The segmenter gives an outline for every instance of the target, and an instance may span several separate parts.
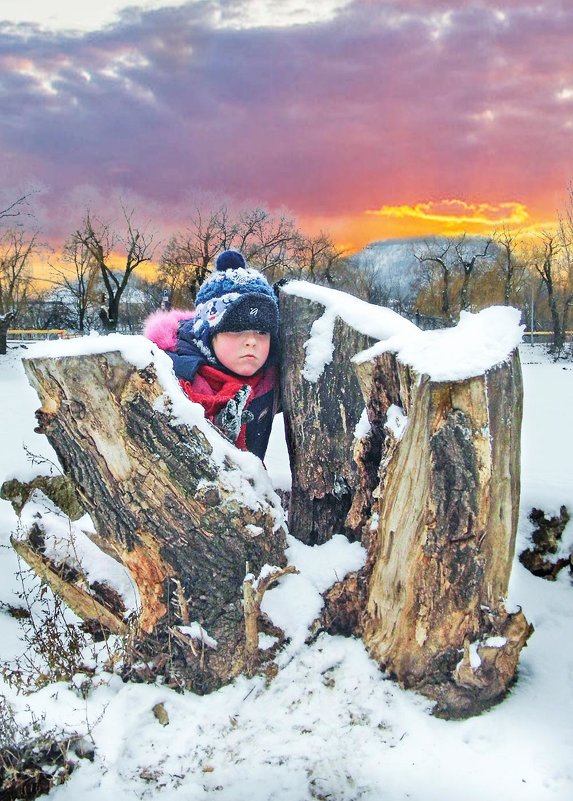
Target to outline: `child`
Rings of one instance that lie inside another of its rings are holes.
[[[261,273],[248,267],[242,253],[227,249],[216,260],[216,269],[200,288],[196,298],[195,313],[181,311],[155,312],[145,323],[144,334],[166,351],[172,359],[176,376],[188,397],[203,406],[207,418],[241,449],[251,451],[263,460],[279,400],[278,367],[279,347],[278,334],[279,320],[278,303],[272,287]]]

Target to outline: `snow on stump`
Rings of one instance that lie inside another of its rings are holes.
[[[59,343],[58,358],[38,357],[25,360],[25,370],[43,405],[37,416],[65,471],[73,479],[96,530],[87,534],[100,550],[128,569],[140,599],[129,626],[133,639],[131,672],[144,679],[160,673],[173,685],[205,693],[224,684],[253,664],[252,648],[246,646],[242,596],[246,565],[256,574],[266,565],[284,566],[285,534],[282,508],[259,459],[228,444],[206,421],[201,408],[187,401],[173,375],[169,358],[141,337],[110,336]],[[129,612],[114,587],[88,581],[89,565],[74,565],[56,552],[40,514],[14,546],[82,618],[98,620],[113,631],[124,632]],[[142,352],[155,355],[138,364]],[[130,356],[130,342],[138,344]]]
[[[292,534],[308,542],[309,532],[298,527],[314,519],[318,496],[321,504],[321,542],[340,532],[360,539],[369,552],[366,568],[334,586],[327,596],[323,623],[330,632],[360,635],[373,658],[404,687],[415,689],[436,701],[435,713],[449,718],[474,715],[501,699],[515,679],[520,652],[532,630],[521,611],[508,612],[504,606],[514,554],[519,503],[522,384],[517,346],[521,338],[518,311],[500,307],[462,316],[459,326],[445,331],[424,332],[386,308],[375,307],[335,291],[293,281],[280,292],[285,354],[284,379],[291,382],[285,402],[290,442],[298,443],[299,455],[293,461],[293,499],[288,521]],[[323,507],[339,508],[339,476],[346,478],[348,514],[342,519]],[[332,462],[332,416],[348,422],[337,431],[343,446]],[[337,388],[358,383],[362,391],[359,402],[353,390],[350,405]],[[379,342],[366,350],[352,352],[358,336]],[[336,384],[332,384],[331,365],[336,365]],[[365,408],[360,424],[353,428]]]

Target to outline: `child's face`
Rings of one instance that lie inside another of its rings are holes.
[[[220,363],[226,368],[237,375],[249,377],[255,374],[265,363],[269,355],[271,338],[269,333],[251,330],[236,332],[222,332],[215,334],[212,340],[212,346],[215,354]]]

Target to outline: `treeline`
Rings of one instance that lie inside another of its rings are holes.
[[[561,353],[567,340],[573,294],[573,191],[570,187],[565,208],[551,228],[533,235],[504,227],[488,237],[435,237],[412,245],[410,264],[398,261],[392,269],[382,269],[374,246],[352,256],[339,250],[327,232],[311,237],[302,232],[292,218],[258,207],[236,211],[223,203],[193,208],[183,228],[160,242],[150,228],[140,225],[135,212],[124,207],[116,222],[106,221],[85,210],[59,252],[46,258],[40,231],[35,229],[31,195],[23,195],[0,212],[0,325],[39,329],[60,328],[85,334],[94,329],[138,333],[146,316],[167,301],[172,307],[189,308],[220,250],[236,248],[273,283],[283,278],[301,278],[347,291],[373,303],[389,306],[424,326],[445,326],[455,324],[462,310],[477,311],[490,305],[510,305],[520,309],[528,331],[550,331],[553,351]],[[40,282],[33,279],[32,266],[43,253],[47,276]]]
[[[425,278],[416,300],[416,308],[421,314],[434,316],[448,324],[456,321],[461,311],[476,311],[492,305],[507,305],[521,309],[523,322],[529,332],[547,332],[554,352],[561,353],[566,343],[571,322],[570,309],[573,297],[573,221],[562,218],[554,229],[540,232],[535,235],[519,233],[505,228],[490,238],[469,240],[464,236],[437,243],[415,254]]]
[[[11,327],[43,329],[60,328],[86,333],[95,328],[107,331],[138,332],[145,317],[167,300],[172,307],[192,308],[196,292],[210,270],[218,253],[227,248],[239,249],[251,264],[264,272],[271,283],[286,277],[303,277],[308,280],[336,285],[343,255],[327,234],[306,236],[287,215],[276,215],[260,207],[233,212],[225,203],[211,208],[196,208],[190,214],[184,229],[159,242],[150,227],[141,226],[134,211],[123,207],[121,217],[114,223],[107,222],[86,210],[77,227],[72,230],[59,253],[46,257],[40,233],[32,228],[34,219],[29,207],[31,196],[24,196],[0,213],[0,316],[9,316]],[[40,280],[34,279],[32,267],[43,254],[46,276]]]
[[[508,305],[522,310],[522,320],[528,332],[547,332],[552,352],[561,355],[571,335],[573,295],[573,188],[570,186],[564,210],[559,211],[554,224],[535,233],[503,227],[489,236],[433,237],[422,243],[418,239],[411,247],[409,264],[402,256],[402,265],[380,271],[379,257],[374,246],[356,256],[366,280],[368,301],[391,307],[426,327],[449,326],[456,323],[462,311],[475,312],[493,305]]]

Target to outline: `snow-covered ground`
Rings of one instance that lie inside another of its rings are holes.
[[[0,682],[0,691],[14,707],[22,725],[44,714],[44,726],[88,733],[95,743],[95,761],[82,760],[68,782],[49,794],[56,801],[118,801],[151,798],[161,801],[303,801],[322,798],[331,801],[485,801],[571,801],[573,791],[573,585],[565,570],[554,584],[532,576],[515,560],[508,603],[520,605],[536,629],[520,658],[519,679],[508,697],[493,710],[467,721],[443,721],[431,716],[428,701],[386,679],[367,655],[359,641],[323,635],[311,646],[304,645],[305,627],[320,605],[320,592],[344,571],[357,567],[363,557],[360,547],[337,540],[312,549],[291,540],[290,557],[302,574],[288,577],[267,594],[268,609],[290,631],[292,643],[280,657],[282,669],[268,686],[262,678],[242,679],[207,697],[179,694],[162,687],[122,683],[120,679],[102,672],[86,699],[72,683],[52,684],[26,697]],[[523,549],[531,525],[526,517],[533,505],[555,514],[563,503],[573,511],[573,362],[550,363],[541,350],[521,345],[525,398],[522,446],[522,498],[517,550]],[[45,438],[33,432],[38,399],[26,381],[20,359],[37,346],[13,348],[0,361],[0,482],[10,477],[26,478],[50,468],[31,463],[26,451],[56,460]],[[18,562],[8,540],[18,523],[10,504],[0,500],[0,602],[16,604]],[[0,610],[1,660],[9,660],[22,652],[20,623]],[[267,460],[269,472],[277,487],[289,483],[284,446],[278,429]],[[161,726],[151,710],[162,702],[169,716],[169,726]],[[573,542],[573,523],[565,532],[566,546]]]

